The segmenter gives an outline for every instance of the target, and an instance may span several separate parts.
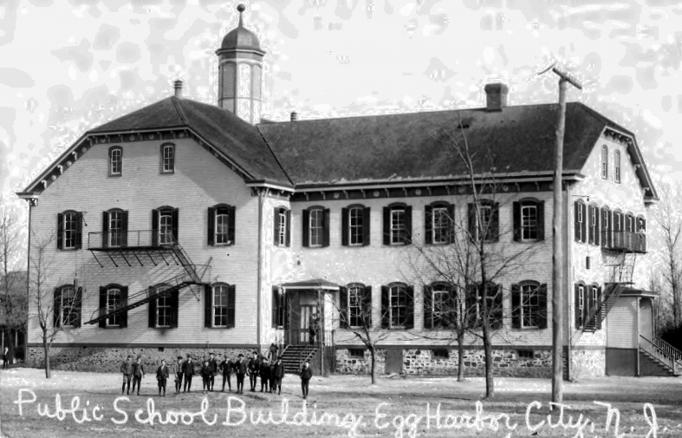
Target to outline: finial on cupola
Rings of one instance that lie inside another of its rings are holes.
[[[246,9],[245,5],[244,4],[240,4],[237,6],[237,10],[239,13],[239,18],[238,27],[243,27],[243,13]]]

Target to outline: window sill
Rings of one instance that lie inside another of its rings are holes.
[[[161,170],[160,175],[173,175],[174,173],[174,171],[162,171]]]
[[[228,329],[232,329],[236,327],[232,326],[229,326],[225,325],[227,326],[217,326],[205,327],[203,328],[212,329],[217,329],[221,330]]]
[[[70,248],[61,248],[58,250],[63,251],[76,251],[82,248],[72,247],[74,248],[68,247]]]
[[[536,326],[534,327],[522,327],[512,328],[513,331],[518,331],[516,332],[525,331],[534,331],[545,330]]]
[[[109,173],[108,176],[109,177],[117,178],[118,177],[122,177],[122,173],[115,174]]]
[[[126,328],[119,325],[110,325],[112,326],[99,327],[101,328],[109,330],[112,329],[119,329]]]
[[[233,246],[234,244],[234,242],[229,242],[227,243],[215,243],[211,245],[207,245],[210,247],[226,247]]]

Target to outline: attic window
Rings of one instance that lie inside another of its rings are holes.
[[[165,143],[161,145],[161,164],[160,166],[162,174],[170,174],[174,173],[175,149],[175,145],[171,143]]]
[[[109,148],[109,176],[122,176],[122,148],[119,146],[113,146]]]

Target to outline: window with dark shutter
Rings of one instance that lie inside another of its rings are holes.
[[[582,329],[584,325],[585,305],[585,288],[584,284],[580,283],[576,283],[574,286],[574,323],[576,329]]]
[[[71,210],[67,210],[57,215],[58,222],[57,229],[57,245],[58,249],[68,250],[71,249],[80,249],[82,246],[82,214],[83,213]]]
[[[486,242],[497,242],[499,239],[499,204],[490,200],[480,200],[477,205],[473,203],[468,203],[468,226],[470,237],[474,240],[478,240],[482,239]]]
[[[350,327],[349,318],[349,312],[348,291],[346,287],[341,287],[339,295],[339,311],[340,327],[346,329]]]
[[[459,318],[459,309],[457,291],[453,285],[445,282],[435,282],[430,285],[424,287],[424,328],[441,329],[453,329]]]
[[[546,328],[546,285],[542,285],[535,281],[527,280],[517,284],[513,284],[511,290],[512,316],[512,327],[520,329],[539,328]]]
[[[608,249],[611,245],[611,214],[608,206],[605,206],[600,209],[600,214],[601,218],[600,222],[601,240],[601,246]]]
[[[100,305],[100,315],[108,315],[107,317],[99,321],[99,327],[118,328],[126,327],[127,323],[127,311],[116,311],[125,306],[127,302],[127,287],[116,284],[110,284],[100,288],[100,293],[99,297]]]
[[[205,296],[206,300],[205,307],[205,321],[207,318],[209,323],[204,322],[206,327],[221,328],[233,328],[235,324],[235,314],[234,310],[235,302],[235,289],[234,285],[230,285],[223,283],[217,283],[205,288]]]
[[[150,294],[156,296],[149,303],[149,327],[162,328],[172,328],[177,327],[179,300],[179,295],[177,290],[166,291],[172,288],[166,284],[161,284],[150,287]]]
[[[160,246],[171,245],[178,242],[179,226],[179,210],[176,208],[165,206],[152,211],[152,246]]]
[[[528,198],[513,203],[513,209],[514,241],[528,242],[544,240],[544,201],[533,198]]]
[[[491,329],[500,329],[503,325],[503,295],[501,286],[493,283],[489,282],[485,292],[487,307],[487,320]],[[480,328],[485,317],[484,310],[482,305],[484,292],[480,284],[467,285],[466,304],[466,310],[469,320],[469,326],[475,328]]]
[[[365,246],[368,244],[369,212],[369,208],[362,205],[352,205],[342,209],[341,214],[341,238],[343,246]]]
[[[303,247],[325,247],[329,245],[329,209],[318,206],[313,206],[303,211]]]
[[[382,308],[385,294],[386,302],[387,320],[388,328],[393,329],[410,329],[414,327],[414,288],[403,283],[392,283],[387,286],[385,292],[382,286]]]
[[[53,323],[55,327],[64,327],[69,326],[76,327],[80,327],[81,321],[82,288],[75,289],[73,285],[68,284],[56,288],[54,293],[53,310]]]
[[[389,245],[407,245],[411,243],[412,227],[412,207],[403,203],[395,203],[384,208],[384,244]]]
[[[381,327],[386,329],[390,327],[389,299],[389,286],[381,286]]]
[[[574,236],[576,242],[584,243],[588,240],[586,235],[587,227],[586,206],[582,200],[579,200],[574,203]]]
[[[218,204],[208,209],[208,229],[207,231],[209,246],[222,246],[233,245],[235,242],[235,207],[227,204]]]
[[[453,242],[455,233],[454,224],[454,205],[443,201],[437,201],[425,206],[425,244],[447,244]]]
[[[102,219],[102,230],[103,232],[102,243],[104,247],[123,247],[127,246],[127,236],[128,224],[127,226],[128,215],[127,211],[115,208],[108,211],[103,212]]]
[[[588,228],[588,243],[596,245],[599,245],[600,237],[600,229],[599,225],[600,211],[598,206],[594,205],[590,205],[588,208],[588,219],[587,217],[589,223]]]

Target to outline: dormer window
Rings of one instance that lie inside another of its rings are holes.
[[[160,166],[162,174],[170,174],[174,173],[175,149],[175,145],[171,143],[165,143],[161,145],[161,164]]]
[[[122,176],[122,148],[118,146],[113,146],[109,148],[109,176]]]

